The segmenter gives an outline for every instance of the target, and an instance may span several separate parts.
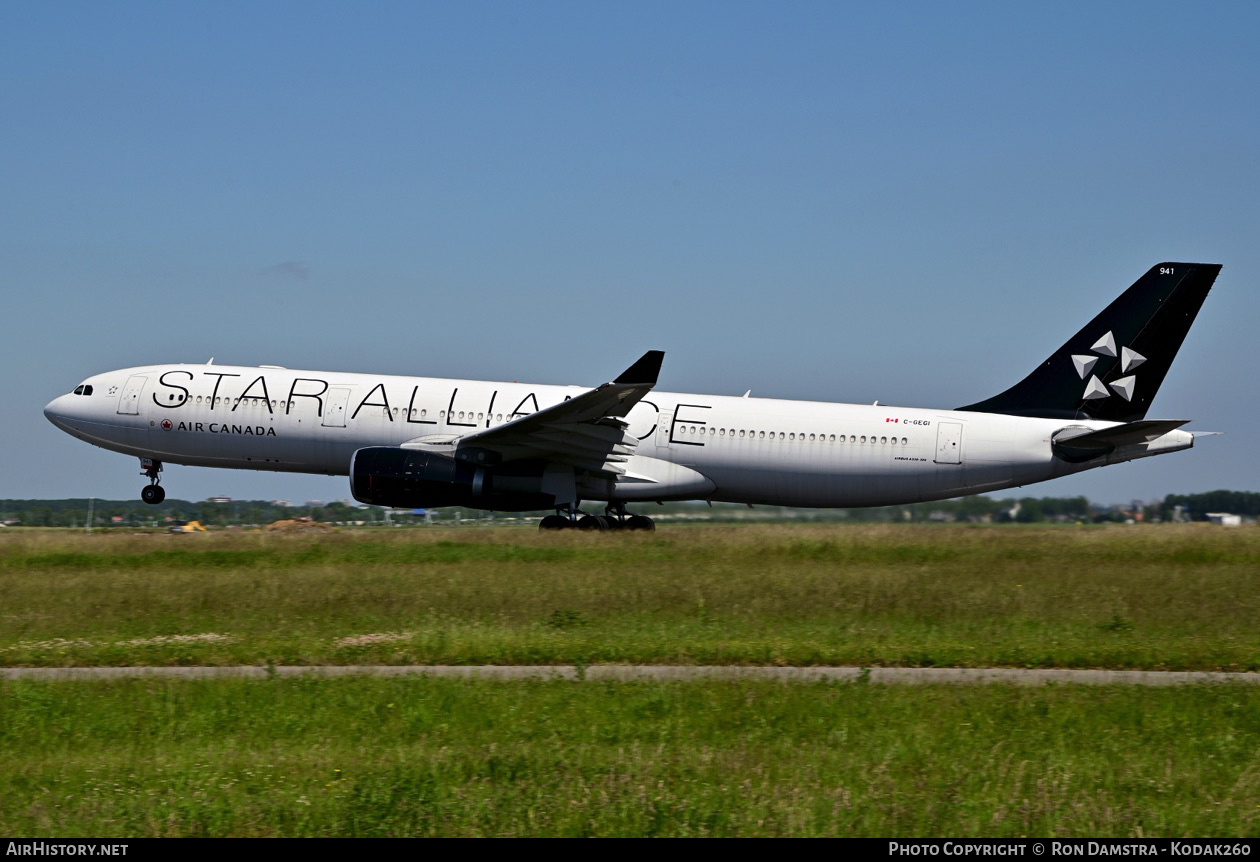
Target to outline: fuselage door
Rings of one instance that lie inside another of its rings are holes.
[[[140,398],[147,381],[146,375],[131,375],[127,381],[120,397],[117,409],[117,414],[129,414],[134,415],[139,413]]]
[[[660,411],[656,433],[656,445],[661,448],[670,448],[670,436],[674,412],[671,408],[666,410]]]
[[[322,425],[326,427],[346,427],[346,414],[350,393],[350,389],[346,387],[333,387],[328,390],[327,404],[325,404]]]
[[[961,423],[938,423],[938,435],[935,462],[939,464],[961,464],[961,440],[963,427]]]

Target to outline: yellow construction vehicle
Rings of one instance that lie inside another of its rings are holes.
[[[206,528],[194,519],[193,521],[176,521],[168,530],[173,534],[181,534],[197,532],[208,532]]]

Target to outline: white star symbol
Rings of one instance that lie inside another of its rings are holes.
[[[1079,377],[1084,380],[1089,377],[1082,399],[1093,400],[1109,397],[1108,389],[1096,375],[1090,374],[1101,356],[1121,359],[1121,371],[1128,372],[1145,362],[1147,358],[1128,347],[1122,347],[1118,355],[1113,333],[1109,330],[1105,335],[1098,339],[1090,349],[1098,356],[1086,354],[1072,354],[1072,360]],[[1130,402],[1135,391],[1136,375],[1130,375],[1113,381],[1110,385],[1111,390]]]

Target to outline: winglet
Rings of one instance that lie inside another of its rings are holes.
[[[649,350],[637,361],[613,381],[615,384],[626,385],[642,385],[655,386],[663,362],[664,352],[657,350]]]

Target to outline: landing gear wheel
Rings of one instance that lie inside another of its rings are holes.
[[[641,515],[631,515],[624,521],[624,528],[633,531],[655,531],[655,523],[651,518]]]
[[[159,485],[160,477],[163,467],[161,461],[149,458],[140,458],[142,474],[149,478],[150,484],[141,491],[141,499],[148,504],[160,504],[165,498],[165,492]]]
[[[587,531],[607,531],[610,527],[609,519],[603,516],[591,515],[585,515],[577,521],[577,529]]]
[[[557,514],[555,515],[548,515],[541,519],[539,526],[539,531],[551,531],[567,529],[572,525],[569,518]]]

